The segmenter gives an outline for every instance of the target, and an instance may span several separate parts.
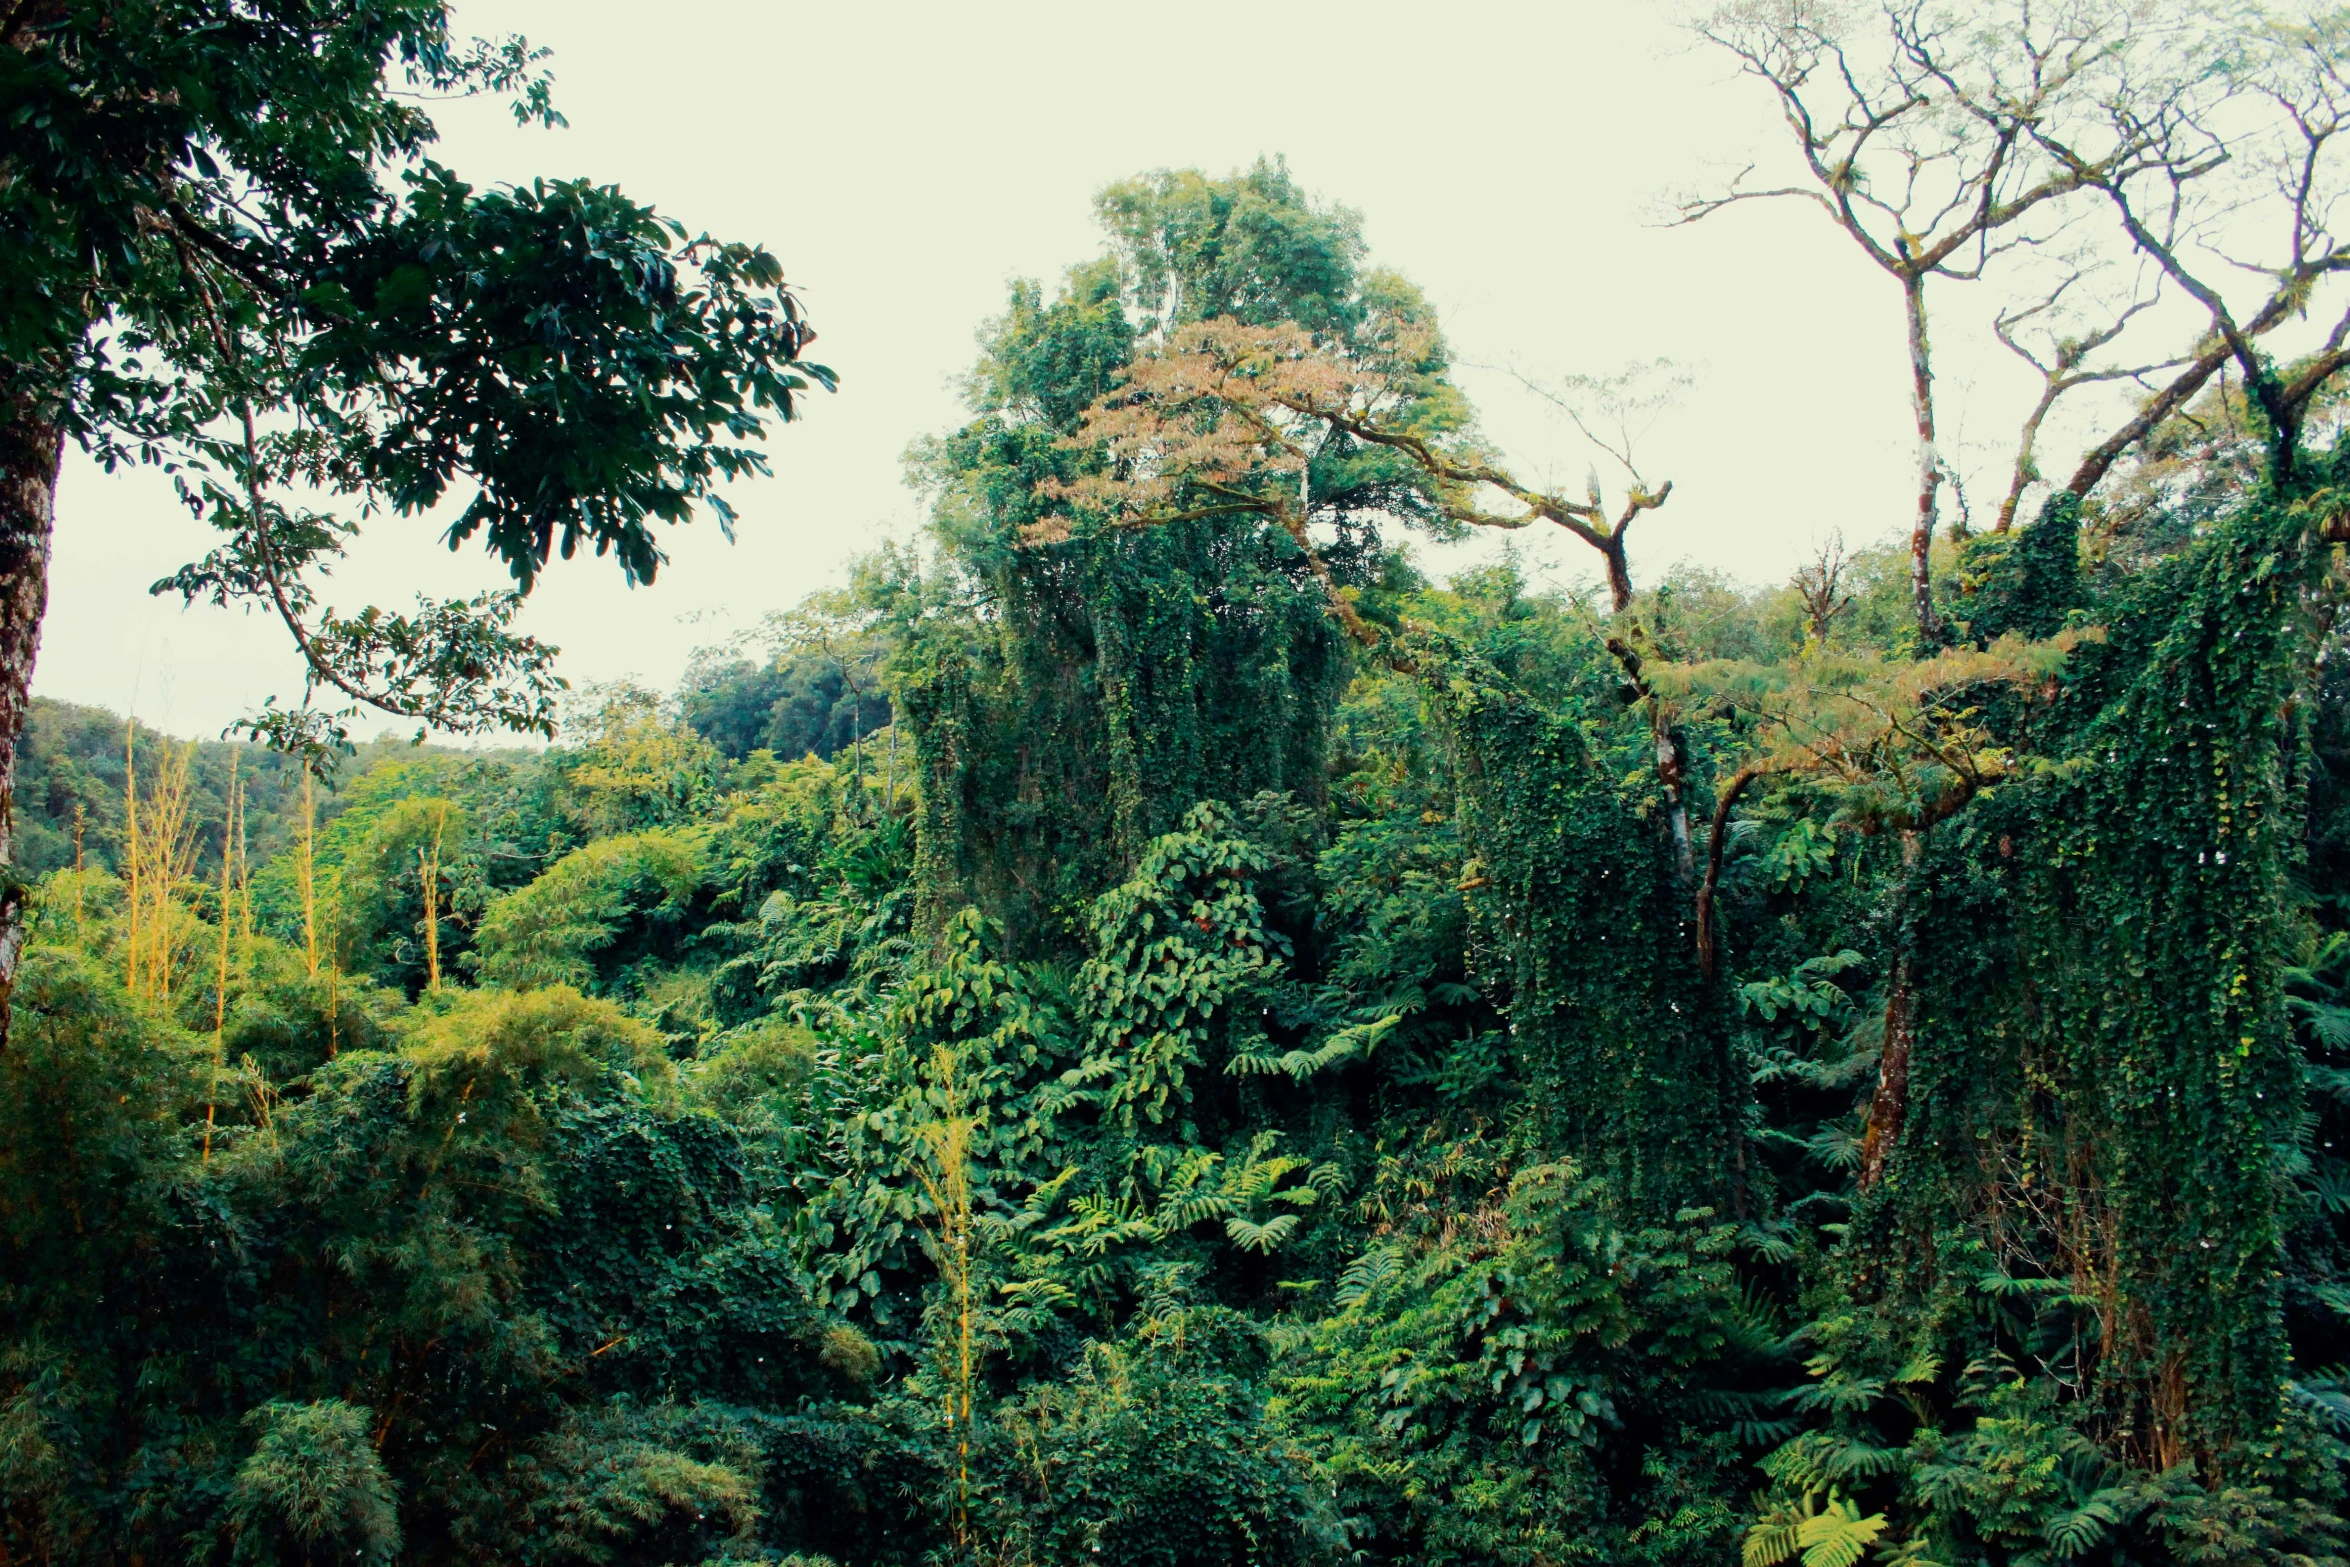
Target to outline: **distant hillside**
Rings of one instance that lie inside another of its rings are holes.
[[[123,717],[108,710],[35,697],[20,751],[16,798],[19,867],[32,876],[74,864],[76,806],[80,807],[84,861],[113,868],[118,859],[124,816],[126,726]],[[194,741],[191,775],[200,870],[217,867],[233,766],[244,779],[249,854],[257,864],[289,844],[299,810],[300,773],[292,760],[253,744],[211,739]],[[366,744],[338,770],[334,783],[344,786],[389,758],[429,750],[387,738]],[[142,777],[171,750],[191,743],[141,725],[137,725],[135,752]],[[316,797],[321,826],[339,812],[342,800],[333,788],[321,787]]]

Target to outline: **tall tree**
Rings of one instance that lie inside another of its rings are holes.
[[[2198,178],[2210,147],[2191,147],[2166,129],[2226,93],[2210,70],[2216,39],[2172,8],[2083,0],[2037,7],[2019,0],[1990,7],[1907,0],[1851,7],[1819,0],[1733,0],[1699,19],[1693,29],[1771,92],[1795,146],[1800,168],[1794,183],[1754,182],[1752,165],[1724,185],[1677,198],[1679,221],[1694,222],[1750,200],[1793,200],[1817,209],[1900,289],[1915,447],[1915,510],[1911,525],[1912,597],[1921,646],[1930,650],[1945,635],[1934,597],[1930,553],[1941,515],[1941,490],[1954,471],[1942,446],[1928,305],[1931,284],[1974,281],[2068,253],[2100,187],[2166,174]],[[2088,356],[2108,346],[2143,306],[2134,295],[2113,309],[2103,329],[2076,334],[2041,367],[2052,403],[2064,391],[2109,376]],[[2020,466],[2027,471],[2045,403],[2025,428]],[[2045,295],[2044,314],[2068,291],[2063,280]]]
[[[445,729],[551,730],[556,650],[511,629],[522,599],[553,554],[612,553],[631,582],[650,581],[663,558],[653,525],[686,520],[703,503],[731,525],[718,483],[765,467],[749,440],[831,372],[799,359],[813,335],[765,249],[696,236],[610,187],[577,180],[478,191],[427,156],[436,134],[420,98],[505,94],[519,121],[559,125],[537,52],[520,41],[458,43],[441,0],[23,0],[0,26],[0,402],[0,759],[21,731],[43,613],[62,448],[71,439],[107,463],[164,463],[223,542],[157,589],[260,604],[283,619],[306,661],[305,704],[255,715],[249,727],[283,746],[315,750],[341,743],[342,722],[362,705]],[[478,534],[513,573],[515,590],[393,611],[335,612],[312,587],[355,529],[346,513],[423,514],[463,485],[472,491],[446,532],[452,547]],[[0,888],[0,1013],[22,937],[23,885]],[[0,825],[12,792],[12,763],[0,760]]]
[[[1328,718],[1348,672],[1324,603],[1342,579],[1361,586],[1377,572],[1381,518],[1438,522],[1417,469],[1391,452],[1330,432],[1281,476],[1284,493],[1338,541],[1313,545],[1292,518],[1230,509],[1147,530],[1104,519],[1067,486],[1121,459],[1078,429],[1090,406],[1154,348],[1218,320],[1260,323],[1341,349],[1374,324],[1431,315],[1407,281],[1366,267],[1353,214],[1315,203],[1279,163],[1263,163],[1223,178],[1165,170],[1111,187],[1096,200],[1112,253],[1072,272],[1056,298],[1021,283],[971,379],[975,418],[922,451],[949,574],[992,612],[982,624],[914,639],[901,663],[903,708],[921,742],[932,923],[969,898],[1023,934],[1049,927],[1048,911],[1124,878],[1147,846],[1200,798],[1244,799],[1263,790],[1318,794]],[[1444,346],[1430,333],[1390,412],[1432,435],[1466,423],[1466,405],[1447,379]],[[1033,810],[1037,797],[1072,802],[1068,813]]]

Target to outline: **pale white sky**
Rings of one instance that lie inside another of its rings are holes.
[[[1278,153],[1311,190],[1362,212],[1374,261],[1403,270],[1431,294],[1461,359],[1554,377],[1666,354],[1696,370],[1696,394],[1653,432],[1646,465],[1677,487],[1634,551],[1636,568],[1696,557],[1752,581],[1780,577],[1831,527],[1859,545],[1904,528],[1912,501],[1906,378],[1896,289],[1809,210],[1752,206],[1679,231],[1643,221],[1656,195],[1715,164],[1784,155],[1773,105],[1717,58],[1685,49],[1660,6],[1633,1],[1326,8],[1208,0],[1179,8],[1078,4],[761,4],[738,0],[460,0],[459,28],[548,44],[568,131],[520,130],[494,105],[444,105],[442,158],[477,183],[588,173],[711,233],[766,242],[801,289],[843,386],[768,441],[776,477],[737,487],[738,543],[707,522],[670,533],[671,564],[652,588],[628,591],[609,561],[559,563],[537,594],[526,626],[560,645],[573,683],[628,677],[669,688],[695,648],[838,579],[845,560],[920,523],[898,461],[909,440],[958,421],[953,380],[1012,277],[1045,277],[1100,251],[1089,199],[1100,185],[1156,166],[1226,170]],[[116,708],[182,734],[214,733],[271,693],[299,696],[299,664],[274,621],[147,597],[145,587],[209,545],[157,475],[108,476],[72,457],[61,488],[52,599],[35,691]],[[503,580],[476,550],[452,558],[427,520],[384,519],[327,590],[341,608],[474,590]],[[1939,334],[1948,432],[2001,445],[2034,388],[1978,331],[1990,303],[1948,288]],[[1579,483],[1590,458],[1567,427],[1502,373],[1464,372],[1491,431],[1528,470]],[[1520,535],[1539,570],[1582,577],[1583,547],[1557,533]]]

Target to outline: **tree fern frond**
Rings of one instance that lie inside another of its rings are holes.
[[[1378,1246],[1367,1250],[1343,1269],[1334,1299],[1340,1307],[1357,1305],[1378,1286],[1401,1273],[1400,1252],[1393,1246]]]
[[[1831,1491],[1828,1507],[1805,1519],[1798,1530],[1803,1567],[1853,1567],[1887,1526],[1884,1514],[1861,1515],[1856,1504]]]
[[[1801,1530],[1807,1516],[1807,1509],[1784,1503],[1769,1511],[1746,1531],[1741,1550],[1743,1567],[1776,1567],[1792,1558],[1799,1548]]]
[[[1235,1215],[1226,1219],[1227,1237],[1244,1249],[1268,1254],[1279,1246],[1299,1224],[1298,1214],[1281,1214],[1260,1224]]]

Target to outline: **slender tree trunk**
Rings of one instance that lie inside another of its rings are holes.
[[[1937,447],[1929,347],[1926,323],[1923,274],[1910,274],[1903,278],[1912,384],[1913,411],[1917,433],[1917,512],[1911,540],[1913,598],[1922,649],[1930,650],[1941,642],[1941,625],[1933,604],[1930,553],[1938,519],[1938,493],[1942,480],[1942,466]]]
[[[1655,755],[1659,778],[1667,797],[1669,827],[1673,841],[1677,882],[1684,891],[1690,885],[1694,871],[1693,847],[1686,796],[1686,781],[1683,755],[1672,730],[1669,715],[1660,707],[1654,713]]]

